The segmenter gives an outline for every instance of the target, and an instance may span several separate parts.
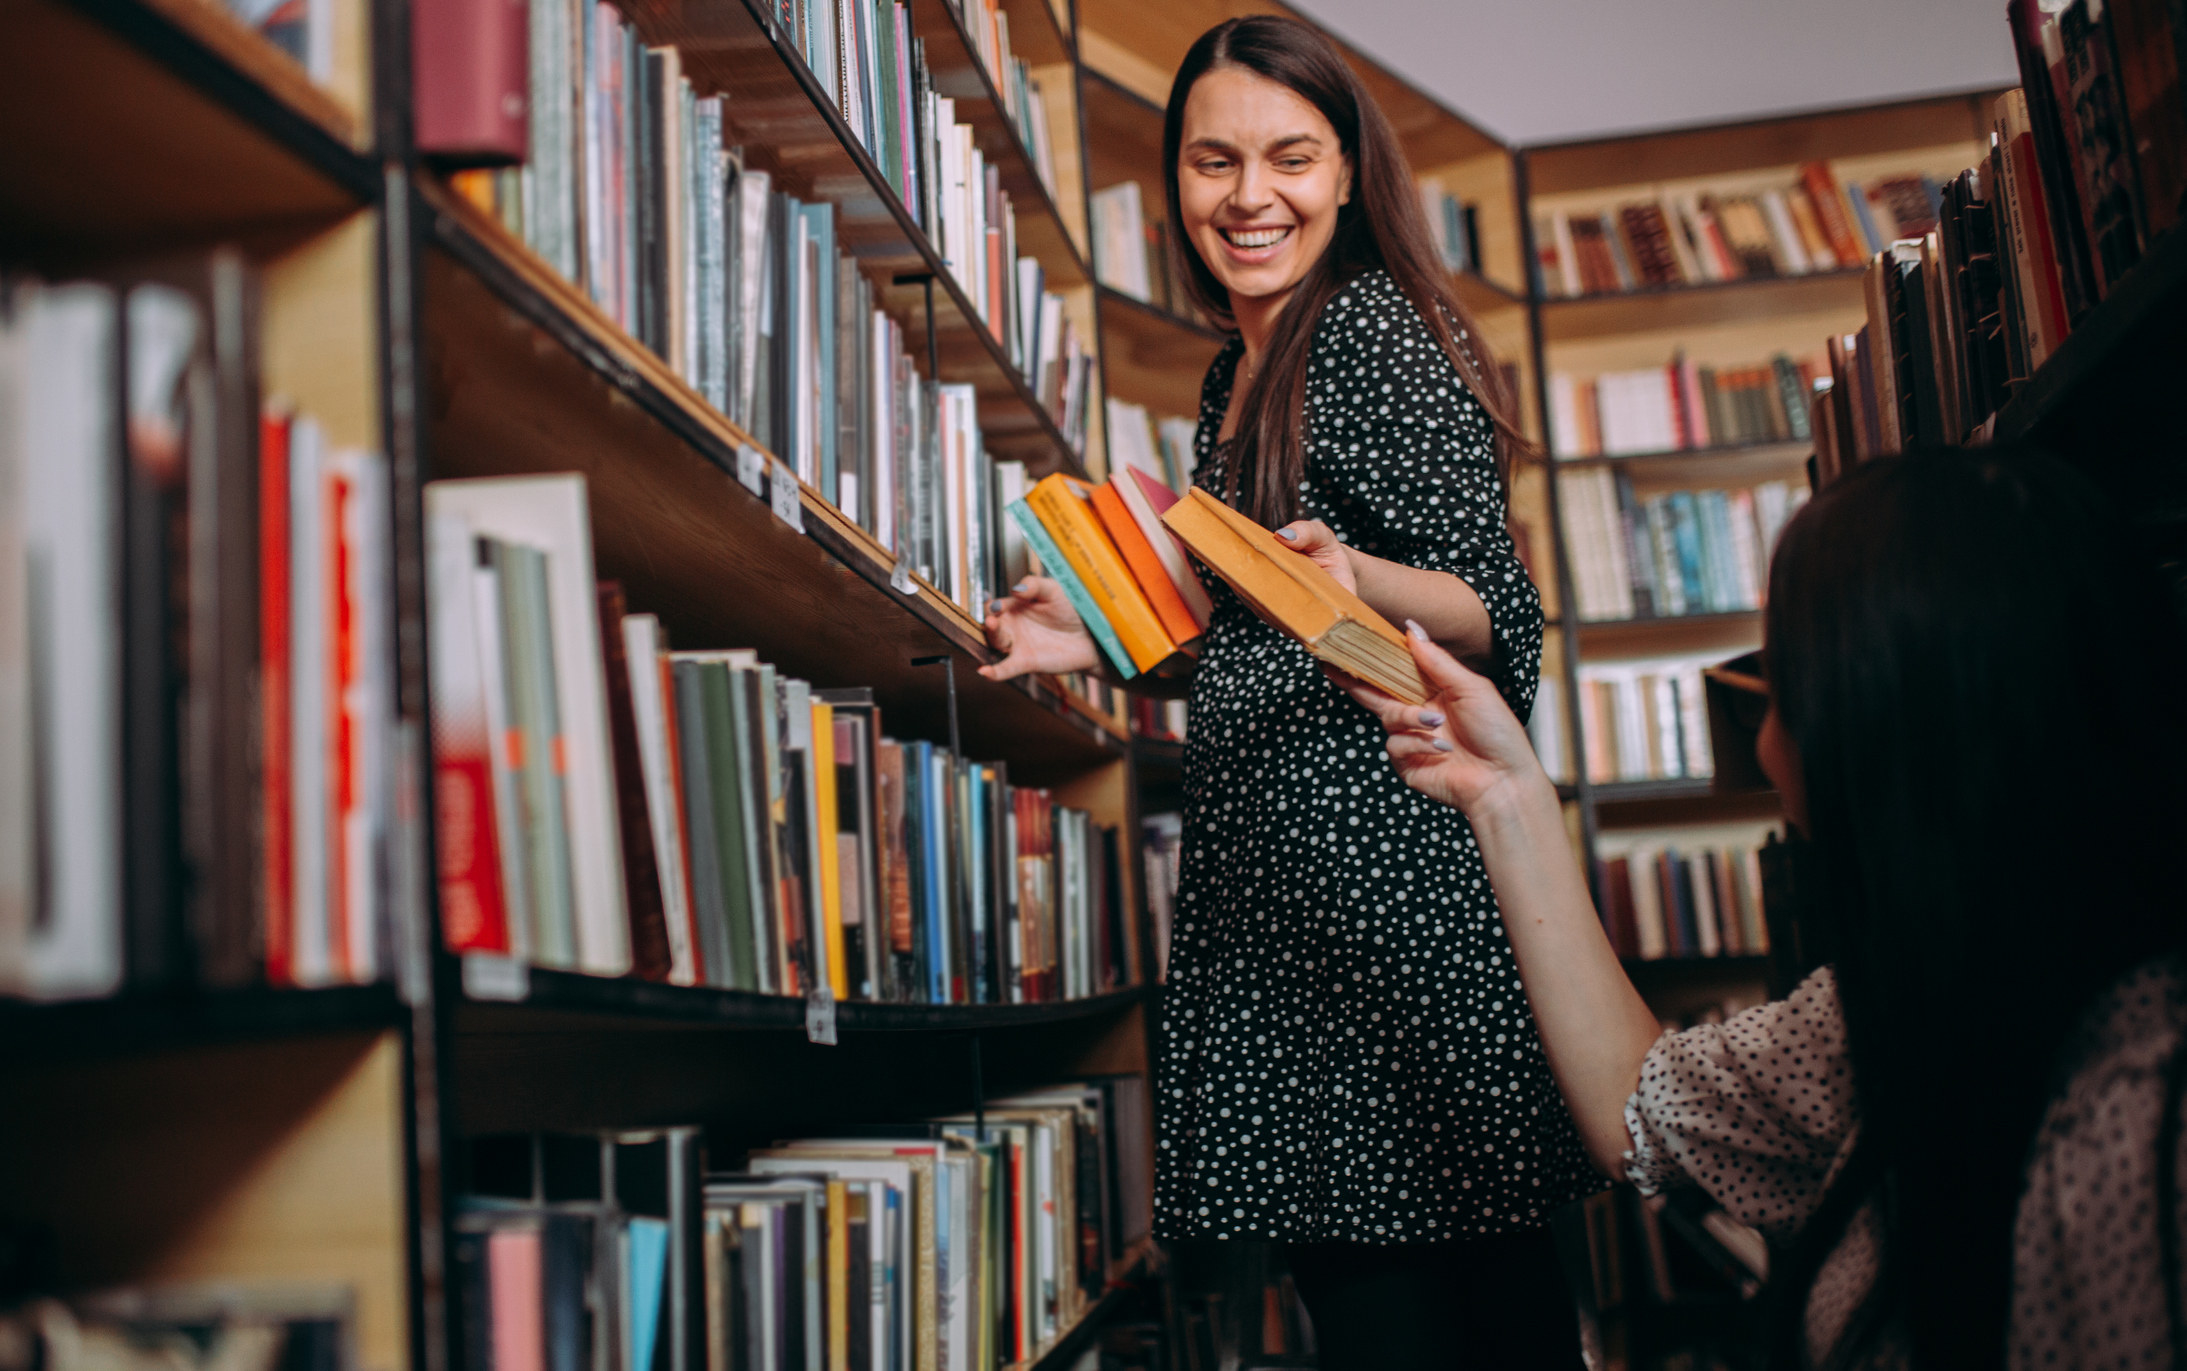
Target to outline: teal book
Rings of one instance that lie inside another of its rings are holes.
[[[651,1371],[658,1338],[664,1299],[670,1224],[664,1219],[638,1216],[627,1219],[627,1249],[629,1292],[629,1365],[632,1371]]]
[[[1018,524],[1046,573],[1058,581],[1089,632],[1124,679],[1130,680],[1139,673],[1107,619],[1070,566],[1044,526],[1025,500],[1021,499],[1010,504],[1006,511]]]

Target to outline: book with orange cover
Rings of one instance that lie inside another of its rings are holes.
[[[1213,605],[1184,548],[1162,523],[1160,516],[1180,498],[1177,491],[1143,471],[1127,466],[1116,479],[1120,495],[1194,618],[1203,629],[1212,619]]]
[[[1302,644],[1313,656],[1365,681],[1406,703],[1423,703],[1428,697],[1404,636],[1371,607],[1308,558],[1285,547],[1269,532],[1197,486],[1164,515],[1164,522],[1199,560],[1220,575],[1261,617]]]
[[[1146,672],[1175,654],[1178,650],[1093,511],[1082,484],[1059,473],[1043,478],[1026,496],[1028,507],[1046,528],[1099,611],[1107,619],[1137,670]]]
[[[1092,488],[1089,501],[1166,632],[1184,650],[1190,651],[1203,632],[1117,488],[1122,477]]]

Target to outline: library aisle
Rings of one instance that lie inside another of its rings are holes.
[[[1200,33],[1278,0],[0,0],[0,1100],[0,1345],[58,1371],[1202,1371],[1315,1366],[1315,1336],[1280,1250],[1157,1241],[1154,1061],[1186,833],[1186,703],[1123,686],[1189,667],[1213,611],[1167,513],[1190,492],[1203,374],[1233,332],[1194,305],[1162,162],[1171,78]],[[1508,525],[1549,624],[1531,735],[1617,956],[1665,1028],[1717,1022],[1790,989],[1818,961],[1782,808],[1753,759],[1771,548],[1813,493],[1869,458],[1924,447],[2032,438],[2083,467],[2176,569],[2187,500],[2168,381],[2187,358],[2181,20],[2152,3],[2013,3],[2024,85],[1551,143],[1515,143],[1337,39],[1401,142],[1439,264],[1501,364],[1527,448],[1508,475]],[[1714,1205],[1608,1185],[1553,1224],[1592,1366],[1743,1367],[1761,1335],[1771,1252]],[[986,608],[1035,570],[1069,580],[1105,670],[991,681]]]

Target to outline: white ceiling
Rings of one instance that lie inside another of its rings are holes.
[[[1583,136],[1713,122],[2018,83],[2002,0],[1404,0],[1291,0],[1294,5],[1423,90],[1510,143],[1536,144]]]

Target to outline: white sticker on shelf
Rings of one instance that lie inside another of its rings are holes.
[[[529,998],[529,964],[517,958],[490,953],[470,952],[462,957],[462,980],[465,993],[470,999],[482,1001],[520,1002]]]
[[[759,449],[748,444],[740,444],[737,450],[737,473],[739,481],[755,496],[763,499],[767,498],[766,482],[767,458]]]
[[[770,472],[771,490],[771,502],[774,513],[799,533],[804,533],[799,481],[786,466],[777,463],[772,465]]]
[[[917,595],[917,590],[909,559],[899,559],[891,572],[890,583],[891,588],[905,595]]]
[[[830,988],[823,985],[808,990],[806,998],[806,1031],[810,1042],[825,1045],[836,1045],[838,1041],[836,1003]]]

